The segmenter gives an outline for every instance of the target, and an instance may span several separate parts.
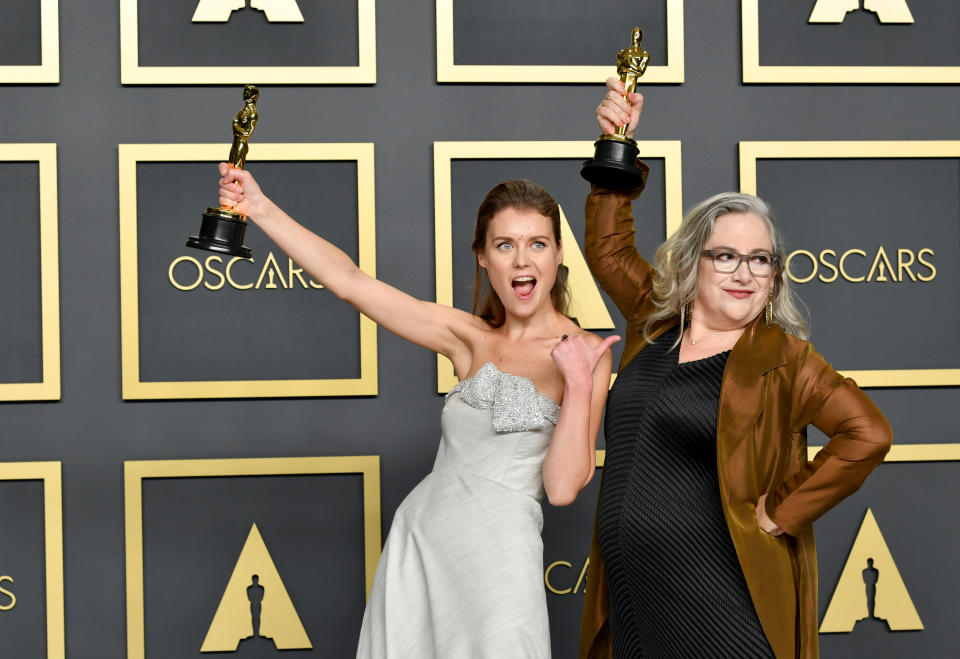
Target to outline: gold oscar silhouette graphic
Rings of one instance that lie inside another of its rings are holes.
[[[276,650],[301,649],[312,649],[312,645],[256,524],[253,524],[233,571],[202,645],[201,652],[235,652],[243,644],[272,644]]]
[[[582,327],[593,329],[613,329],[615,325],[589,269],[582,251],[578,246],[577,239],[570,226],[562,207],[559,210],[561,221],[561,241],[564,246],[564,264],[568,269],[568,286],[570,290],[572,302],[570,308],[571,316],[577,318]]]
[[[192,22],[228,22],[233,12],[246,8],[246,0],[199,0],[192,18]],[[263,12],[269,22],[305,22],[296,0],[251,0],[250,7]]]
[[[809,23],[842,23],[849,12],[856,11],[861,8],[861,0],[817,0],[808,20]],[[877,14],[879,21],[886,24],[910,24],[915,22],[906,0],[864,0],[863,9]]]
[[[854,631],[854,626],[877,626],[889,631],[922,630],[923,625],[872,512],[869,508],[866,513],[825,614],[819,632],[824,633]]]

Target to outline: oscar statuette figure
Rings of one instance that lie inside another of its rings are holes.
[[[189,237],[186,242],[186,246],[243,258],[252,258],[252,251],[243,244],[246,225],[246,216],[236,212],[229,206],[207,207],[202,216],[201,228],[198,236]],[[228,160],[231,166],[240,169],[244,166],[249,149],[248,141],[255,129],[259,116],[256,104],[260,91],[256,85],[245,85],[243,92],[244,106],[238,111],[232,123],[233,141]]]
[[[595,143],[595,157],[585,162],[581,170],[581,175],[590,182],[602,187],[620,190],[627,190],[640,186],[643,181],[643,171],[637,167],[636,163],[639,152],[635,140],[626,136],[627,125],[617,127],[615,134],[603,134]],[[632,45],[617,52],[617,72],[627,93],[634,93],[639,78],[645,73],[649,60],[649,53],[641,47],[643,32],[641,28],[635,27],[632,34]]]

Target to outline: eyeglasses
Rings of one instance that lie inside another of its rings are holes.
[[[756,252],[749,254],[741,254],[733,251],[720,249],[722,250],[703,250],[702,256],[711,258],[715,270],[719,273],[727,274],[735,272],[745,259],[750,272],[756,277],[766,277],[771,275],[778,264],[778,257],[767,252]]]

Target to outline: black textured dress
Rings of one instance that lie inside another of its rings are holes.
[[[717,476],[716,433],[719,394],[728,352],[678,365],[678,349],[672,349],[679,329],[673,329],[642,350],[618,376],[608,398],[605,425],[606,457],[598,517],[598,536],[610,590],[610,629],[615,659],[688,659],[699,657],[773,658],[774,654],[760,624],[724,518]]]

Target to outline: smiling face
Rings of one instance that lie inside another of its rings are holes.
[[[545,304],[552,306],[551,293],[557,274],[557,269],[563,259],[563,252],[549,218],[534,211],[509,207],[495,214],[488,224],[484,249],[477,254],[478,264],[485,269],[491,285],[509,314],[528,318]]]
[[[701,258],[697,296],[694,302],[694,314],[696,319],[715,329],[733,329],[744,327],[762,311],[773,289],[777,269],[767,277],[754,275],[750,270],[746,259],[742,259],[740,265],[731,273],[717,273],[710,257],[705,256]],[[764,254],[770,255],[775,252],[769,228],[765,220],[753,213],[727,213],[716,218],[712,232],[704,245],[704,250],[711,250],[749,255],[759,258]]]

